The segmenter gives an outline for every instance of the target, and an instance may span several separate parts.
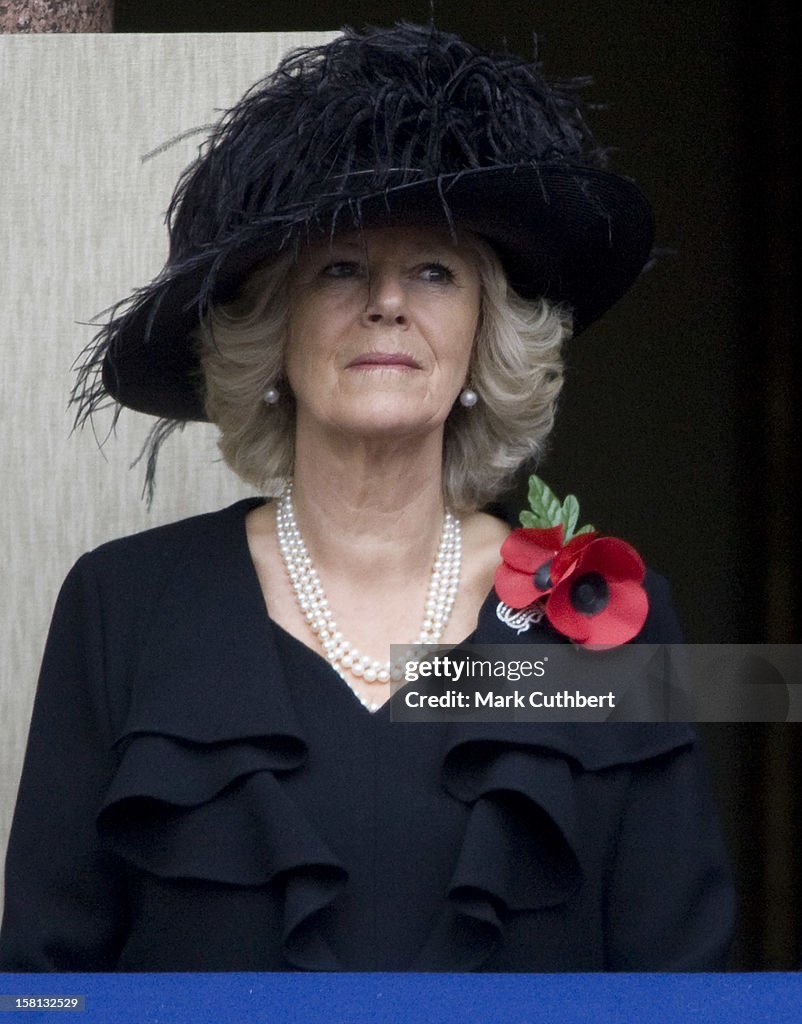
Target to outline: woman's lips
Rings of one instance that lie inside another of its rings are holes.
[[[360,355],[347,364],[347,368],[356,368],[363,369],[372,367],[383,368],[420,369],[420,364],[413,358],[405,353],[368,352]]]

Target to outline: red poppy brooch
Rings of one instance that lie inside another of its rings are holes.
[[[495,589],[501,600],[497,610],[498,617],[520,633],[544,616],[553,628],[581,646],[616,646],[628,642],[641,630],[648,612],[648,598],[643,585],[645,569],[642,559],[630,545],[616,538],[601,537],[590,524],[577,529],[579,504],[575,496],[569,494],[562,503],[536,475],[529,478],[529,511],[520,512],[521,528],[513,530],[500,549],[503,561],[495,572]]]

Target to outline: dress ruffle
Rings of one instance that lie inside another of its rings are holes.
[[[685,725],[578,724],[553,726],[536,723],[464,723],[452,727],[443,762],[443,782],[449,794],[472,807],[448,892],[449,907],[441,916],[420,959],[420,970],[475,970],[484,964],[502,944],[505,913],[550,908],[566,902],[583,884],[573,773],[578,770],[594,771],[645,761],[693,742],[693,732]]]
[[[200,746],[174,737],[148,735],[131,738],[97,821],[108,846],[135,866],[163,878],[190,878],[241,886],[281,885],[284,908],[282,943],[284,957],[295,966],[308,969],[337,969],[336,957],[311,926],[311,920],[334,900],[347,880],[347,871],[282,787],[281,773],[302,763],[302,757],[249,741]]]
[[[282,953],[289,964],[301,969],[340,970],[336,956],[314,927],[315,917],[332,903],[347,882],[347,871],[282,784],[282,776],[304,770],[309,752],[295,714],[258,583],[247,552],[243,518],[252,501],[234,507],[235,518],[209,517],[207,525],[216,535],[193,538],[202,546],[202,558],[191,552],[151,612],[151,630],[132,681],[130,703],[123,722],[116,723],[120,764],[103,800],[96,824],[108,848],[143,871],[167,879],[197,879],[237,886],[274,886],[283,908]],[[231,586],[246,596],[232,612]]]
[[[306,970],[343,969],[316,923],[348,884],[348,871],[282,782],[289,774],[307,771],[308,747],[294,710],[258,584],[246,549],[241,508],[234,524],[220,517],[212,524],[219,532],[227,524],[227,537],[201,537],[203,559],[188,558],[153,610],[150,637],[132,681],[131,703],[116,728],[121,761],[98,814],[98,828],[108,847],[140,870],[168,879],[201,879],[234,886],[274,886],[283,907],[282,952],[289,965]],[[490,723],[463,722],[443,728],[442,782],[450,796],[471,808],[443,907],[412,969],[460,971],[480,968],[502,943],[506,913],[554,907],[570,899],[583,881],[573,774],[644,761],[693,742],[693,731],[681,725]],[[238,588],[237,616],[230,611],[230,587]]]

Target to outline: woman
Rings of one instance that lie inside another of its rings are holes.
[[[479,511],[546,440],[562,379],[560,344],[602,314],[631,284],[651,252],[649,204],[630,182],[609,173],[570,90],[548,86],[536,68],[509,56],[491,57],[442,32],[402,26],[356,34],[292,56],[230,111],[179,183],[170,212],[171,254],[164,273],[113,316],[85,363],[77,396],[82,416],[108,397],[158,417],[151,456],[173,425],[208,417],[220,426],[223,455],[240,475],[275,495],[102,546],[76,563],[61,592],[46,650],[8,858],[0,964],[11,970],[677,970],[718,968],[725,954],[733,914],[729,878],[691,732],[685,726],[395,722],[390,716],[390,643],[620,643],[679,639],[666,587],[625,544],[577,530],[576,510],[545,498],[523,532]]]

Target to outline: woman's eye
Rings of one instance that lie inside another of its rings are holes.
[[[425,281],[433,283],[448,283],[454,281],[454,273],[450,268],[441,263],[435,262],[424,265],[421,271],[421,276]]]
[[[339,279],[350,278],[358,275],[359,271],[359,264],[353,261],[335,261],[324,266],[321,272],[324,277]]]

